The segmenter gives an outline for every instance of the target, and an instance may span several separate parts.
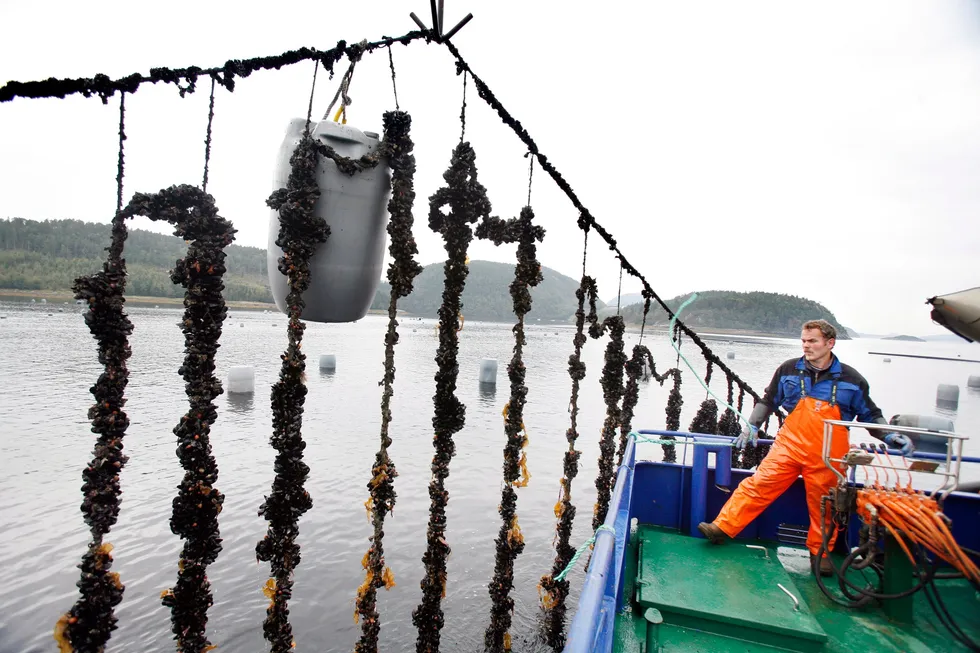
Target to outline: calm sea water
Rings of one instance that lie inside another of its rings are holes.
[[[76,306],[0,303],[0,404],[2,408],[0,534],[0,651],[52,651],[52,626],[77,598],[78,564],[89,535],[79,511],[81,474],[94,442],[85,415],[92,398],[88,391],[100,372],[94,343]],[[309,324],[304,345],[310,364],[304,430],[314,506],[301,520],[302,560],[290,609],[299,651],[350,651],[360,633],[352,618],[355,588],[364,580],[360,560],[367,548],[370,531],[363,504],[379,435],[384,319],[372,316],[350,325]],[[125,442],[130,461],[122,473],[123,501],[119,521],[108,537],[126,590],[109,651],[173,651],[168,610],[160,605],[159,594],[174,583],[180,543],[167,524],[180,473],[172,430],[187,407],[178,373],[183,343],[177,308],[130,308],[134,330],[127,411],[132,421]],[[209,570],[216,602],[210,612],[209,637],[224,651],[267,651],[261,628],[268,601],[261,592],[269,567],[255,562],[254,547],[267,528],[256,512],[273,479],[269,395],[286,341],[283,315],[232,311],[227,321],[217,366],[222,379],[233,364],[255,366],[255,397],[222,396],[211,438],[220,473],[217,485],[227,498],[219,521],[225,549]],[[467,406],[466,428],[459,434],[449,480],[448,539],[451,546],[442,648],[447,651],[480,651],[491,604],[485,586],[492,575],[504,436],[501,411],[509,396],[505,369],[513,348],[509,324],[467,323],[461,334],[459,395]],[[397,505],[386,526],[385,550],[398,585],[379,596],[382,651],[414,651],[415,632],[410,616],[419,599],[427,511],[436,339],[433,320],[403,319],[397,351],[392,455],[399,471]],[[541,650],[536,583],[553,561],[554,508],[560,478],[570,385],[567,369],[573,331],[564,325],[528,327],[527,365],[530,486],[519,491],[518,514],[527,544],[516,564],[514,650]],[[936,385],[949,382],[961,386],[959,411],[947,413],[961,433],[974,434],[980,425],[980,394],[965,387],[969,374],[980,374],[980,364],[874,357],[868,351],[888,351],[980,359],[980,345],[854,341],[838,342],[837,355],[863,372],[886,416],[899,413],[935,414]],[[599,431],[605,413],[598,380],[604,342],[590,342],[583,353],[589,370],[580,401],[581,469],[572,491],[580,516],[572,538],[575,546],[589,538]],[[773,339],[761,343],[709,342],[721,354],[734,351],[733,368],[761,392],[778,363],[799,353],[797,341]],[[634,427],[663,428],[667,389],[643,384]],[[480,392],[477,371],[482,357],[501,361],[496,393]],[[685,427],[704,396],[690,373],[685,375]],[[664,369],[675,359],[665,335],[645,339]],[[319,354],[337,354],[337,370],[329,376],[316,369]],[[584,576],[580,567],[570,575],[576,600]],[[980,455],[980,440],[972,441],[967,451]],[[656,458],[658,447],[642,450]],[[701,372],[701,357],[691,356]]]

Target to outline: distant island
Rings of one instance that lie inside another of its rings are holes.
[[[927,342],[927,340],[915,336],[907,335],[895,335],[897,336],[884,337],[881,339],[886,340],[907,341],[916,342]]]
[[[847,340],[852,338],[827,307],[809,299],[779,293],[708,290],[698,292],[698,299],[684,310],[680,319],[696,331],[712,331],[761,335],[770,335],[796,337],[800,334],[802,324],[811,319],[825,319],[835,327],[840,340]],[[660,306],[654,303],[647,317],[647,325],[666,326],[670,323],[667,314]],[[622,307],[621,312],[629,324],[640,324],[643,318],[643,303]],[[664,301],[672,311],[676,311],[691,293],[686,293]]]
[[[0,292],[69,293],[73,279],[101,268],[109,239],[110,225],[72,220],[34,221],[16,218],[0,221]],[[829,309],[809,299],[776,293],[717,291],[699,291],[699,300],[685,309],[682,319],[694,330],[761,335],[798,336],[802,322],[821,317],[835,325],[842,340],[850,337]],[[183,295],[183,289],[170,281],[169,270],[177,259],[185,255],[186,245],[180,238],[132,229],[126,244],[128,295],[177,299]],[[510,322],[514,320],[509,286],[513,279],[513,264],[472,260],[462,299],[464,317],[468,320]],[[233,245],[227,248],[226,299],[231,302],[271,304],[267,275],[266,249]],[[575,294],[580,281],[542,266],[543,282],[532,290],[533,307],[527,322],[573,323],[577,304]],[[409,315],[435,318],[443,297],[443,262],[427,265],[415,281],[413,293],[399,301],[399,308]],[[626,295],[620,298],[620,311],[629,326],[638,328],[642,321],[643,297]],[[381,282],[371,309],[386,310],[390,290],[386,282]],[[666,313],[655,304],[647,318],[647,325],[664,327],[669,323]],[[608,303],[597,301],[600,317],[616,313],[616,300]],[[666,301],[673,311],[690,295],[683,294]],[[900,335],[896,339],[919,339]]]

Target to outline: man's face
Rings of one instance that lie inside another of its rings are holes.
[[[801,334],[803,353],[806,360],[813,362],[822,361],[828,356],[835,343],[835,339],[829,339],[825,338],[819,329],[804,329]]]

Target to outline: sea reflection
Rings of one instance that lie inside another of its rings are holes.
[[[484,383],[482,382],[477,385],[479,385],[479,399],[481,404],[488,406],[494,406],[496,401],[496,383]]]
[[[254,393],[227,393],[227,404],[229,412],[240,414],[251,412],[254,406]]]

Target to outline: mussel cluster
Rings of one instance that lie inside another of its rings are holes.
[[[728,406],[723,413],[718,422],[717,427],[717,434],[731,437],[737,437],[741,432],[741,424],[738,415],[731,407],[734,401],[734,382],[731,377],[727,377],[727,393],[726,402]],[[731,457],[731,464],[732,468],[738,468],[740,464],[740,450],[732,446]],[[744,401],[744,391],[740,391],[738,411],[740,411]]]
[[[134,327],[124,312],[126,271],[125,261],[121,255],[128,234],[123,215],[118,211],[112,222],[112,238],[107,259],[99,273],[75,279],[73,289],[75,298],[87,302],[88,309],[83,317],[98,345],[98,359],[105,369],[91,389],[95,402],[88,411],[92,432],[98,435],[91,460],[83,471],[83,500],[81,508],[86,523],[90,528],[92,540],[80,563],[81,577],[77,584],[81,597],[59,621],[55,629],[55,637],[63,652],[95,653],[102,650],[117,626],[113,608],[121,602],[124,588],[117,573],[111,572],[112,546],[102,540],[117,520],[120,507],[120,473],[128,458],[123,453],[123,440],[129,421],[124,409],[126,401],[124,395],[129,376],[127,361],[132,353],[127,339]]]
[[[716,434],[718,418],[718,406],[714,399],[708,398],[703,401],[699,407],[689,427],[689,432],[693,433]]]
[[[564,647],[564,626],[567,607],[565,602],[569,592],[569,580],[554,580],[567,566],[575,552],[575,548],[571,546],[570,540],[576,509],[571,502],[572,483],[578,472],[578,461],[582,453],[574,448],[579,435],[577,428],[579,386],[586,374],[586,365],[581,359],[582,348],[588,339],[585,333],[586,314],[585,309],[586,296],[590,293],[595,296],[595,280],[584,275],[576,292],[578,303],[576,314],[576,330],[573,339],[574,353],[570,355],[568,369],[572,382],[571,398],[569,403],[570,425],[566,432],[566,439],[569,445],[564,455],[563,476],[560,482],[560,495],[555,507],[556,525],[555,549],[556,553],[551,572],[541,577],[539,588],[542,606],[545,610],[544,629],[548,645],[557,650]]]
[[[644,354],[648,350],[642,345],[638,344],[633,347],[632,355],[624,367],[627,379],[622,401],[620,425],[620,435],[616,458],[616,464],[621,465],[624,456],[635,410],[639,395],[639,380],[643,373],[644,361]]]
[[[608,316],[602,323],[602,331],[608,331],[610,338],[605,350],[603,371],[600,380],[607,411],[600,437],[600,451],[596,481],[597,496],[592,525],[594,531],[605,521],[614,481],[614,469],[613,462],[615,446],[615,435],[620,419],[620,402],[624,393],[623,378],[627,358],[625,354],[623,335],[625,331],[625,325],[622,316]],[[601,333],[594,325],[589,334]]]
[[[416,649],[420,652],[438,652],[444,617],[441,606],[446,580],[446,560],[451,550],[445,538],[448,492],[445,488],[445,480],[449,474],[449,464],[455,452],[453,435],[462,429],[465,422],[465,407],[454,394],[458,372],[458,337],[461,297],[468,272],[466,262],[468,246],[474,236],[470,225],[489,216],[491,206],[484,187],[478,182],[474,151],[468,142],[463,141],[454,148],[449,167],[443,176],[446,186],[437,190],[429,199],[428,224],[433,231],[442,235],[447,253],[443,298],[439,313],[439,345],[436,356],[436,363],[433,428],[434,434],[433,444],[435,451],[431,465],[432,479],[429,485],[430,504],[426,551],[423,556],[425,575],[421,582],[422,600],[413,613],[413,622],[418,630]]]
[[[267,534],[256,546],[257,559],[270,562],[272,576],[268,590],[271,600],[264,625],[264,634],[274,653],[285,653],[293,648],[292,628],[288,620],[288,602],[291,597],[293,582],[292,572],[300,562],[300,549],[297,543],[299,517],[312,507],[312,499],[303,486],[310,468],[302,461],[305,445],[301,433],[303,410],[307,389],[304,383],[305,357],[300,348],[305,325],[300,321],[304,304],[301,294],[309,287],[311,274],[309,262],[317,247],[329,238],[330,229],[323,218],[315,214],[314,207],[320,195],[317,179],[318,144],[306,130],[290,159],[291,170],[286,188],[274,191],[266,203],[280,214],[280,230],[275,244],[284,252],[278,263],[278,270],[287,276],[288,347],[283,355],[279,378],[271,390],[273,432],[270,441],[277,454],[275,462],[276,474],[270,495],[265,498],[258,511],[269,523]]]
[[[128,217],[138,215],[175,224],[175,234],[189,243],[187,255],[176,262],[170,279],[185,288],[183,318],[180,325],[185,337],[185,359],[178,372],[184,379],[190,408],[173,431],[178,440],[177,454],[185,473],[173,502],[173,511],[170,523],[172,532],[184,540],[176,585],[162,594],[163,604],[171,608],[172,630],[177,641],[177,650],[197,653],[211,646],[206,636],[207,611],[213,602],[206,567],[215,560],[222,549],[217,520],[225,497],[213,486],[219,473],[209,442],[210,427],[218,416],[213,400],[224,391],[215,374],[215,357],[227,309],[222,295],[225,254],[224,249],[233,242],[235,230],[229,221],[219,216],[212,196],[193,186],[179,184],[155,194],[136,193],[124,211]]]
[[[412,292],[414,279],[423,269],[415,260],[418,250],[412,231],[414,219],[412,212],[415,196],[414,185],[415,159],[412,153],[414,145],[410,137],[411,117],[405,112],[396,111],[384,113],[385,135],[380,149],[387,158],[391,169],[391,194],[388,205],[390,220],[388,226],[390,262],[387,275],[391,290],[388,312],[389,318],[385,341],[385,357],[381,408],[382,418],[379,449],[372,467],[371,480],[368,484],[369,498],[366,504],[373,527],[370,546],[363,560],[366,576],[356,595],[355,619],[361,622],[362,634],[354,649],[358,653],[376,652],[380,630],[380,617],[376,607],[377,589],[394,586],[393,574],[385,564],[383,544],[385,516],[394,508],[396,497],[393,482],[398,473],[387,451],[392,441],[389,435],[391,416],[390,406],[395,375],[394,348],[398,341],[396,312],[398,299]]]
[[[531,206],[524,206],[518,218],[506,221],[495,217],[486,217],[476,229],[477,237],[490,240],[496,245],[518,242],[515,276],[510,288],[517,322],[514,327],[515,344],[508,370],[511,392],[505,415],[506,442],[503,453],[503,485],[499,512],[502,522],[496,542],[495,569],[489,588],[492,603],[490,624],[485,633],[485,650],[496,653],[511,649],[509,633],[514,605],[510,592],[513,586],[514,562],[524,547],[524,540],[518,522],[516,511],[516,488],[526,486],[528,479],[526,456],[527,436],[523,420],[523,410],[528,392],[525,382],[526,369],[522,357],[523,347],[526,343],[524,328],[525,316],[531,309],[532,300],[530,289],[542,281],[541,265],[536,258],[536,242],[544,239],[544,229],[531,223],[534,216]]]

